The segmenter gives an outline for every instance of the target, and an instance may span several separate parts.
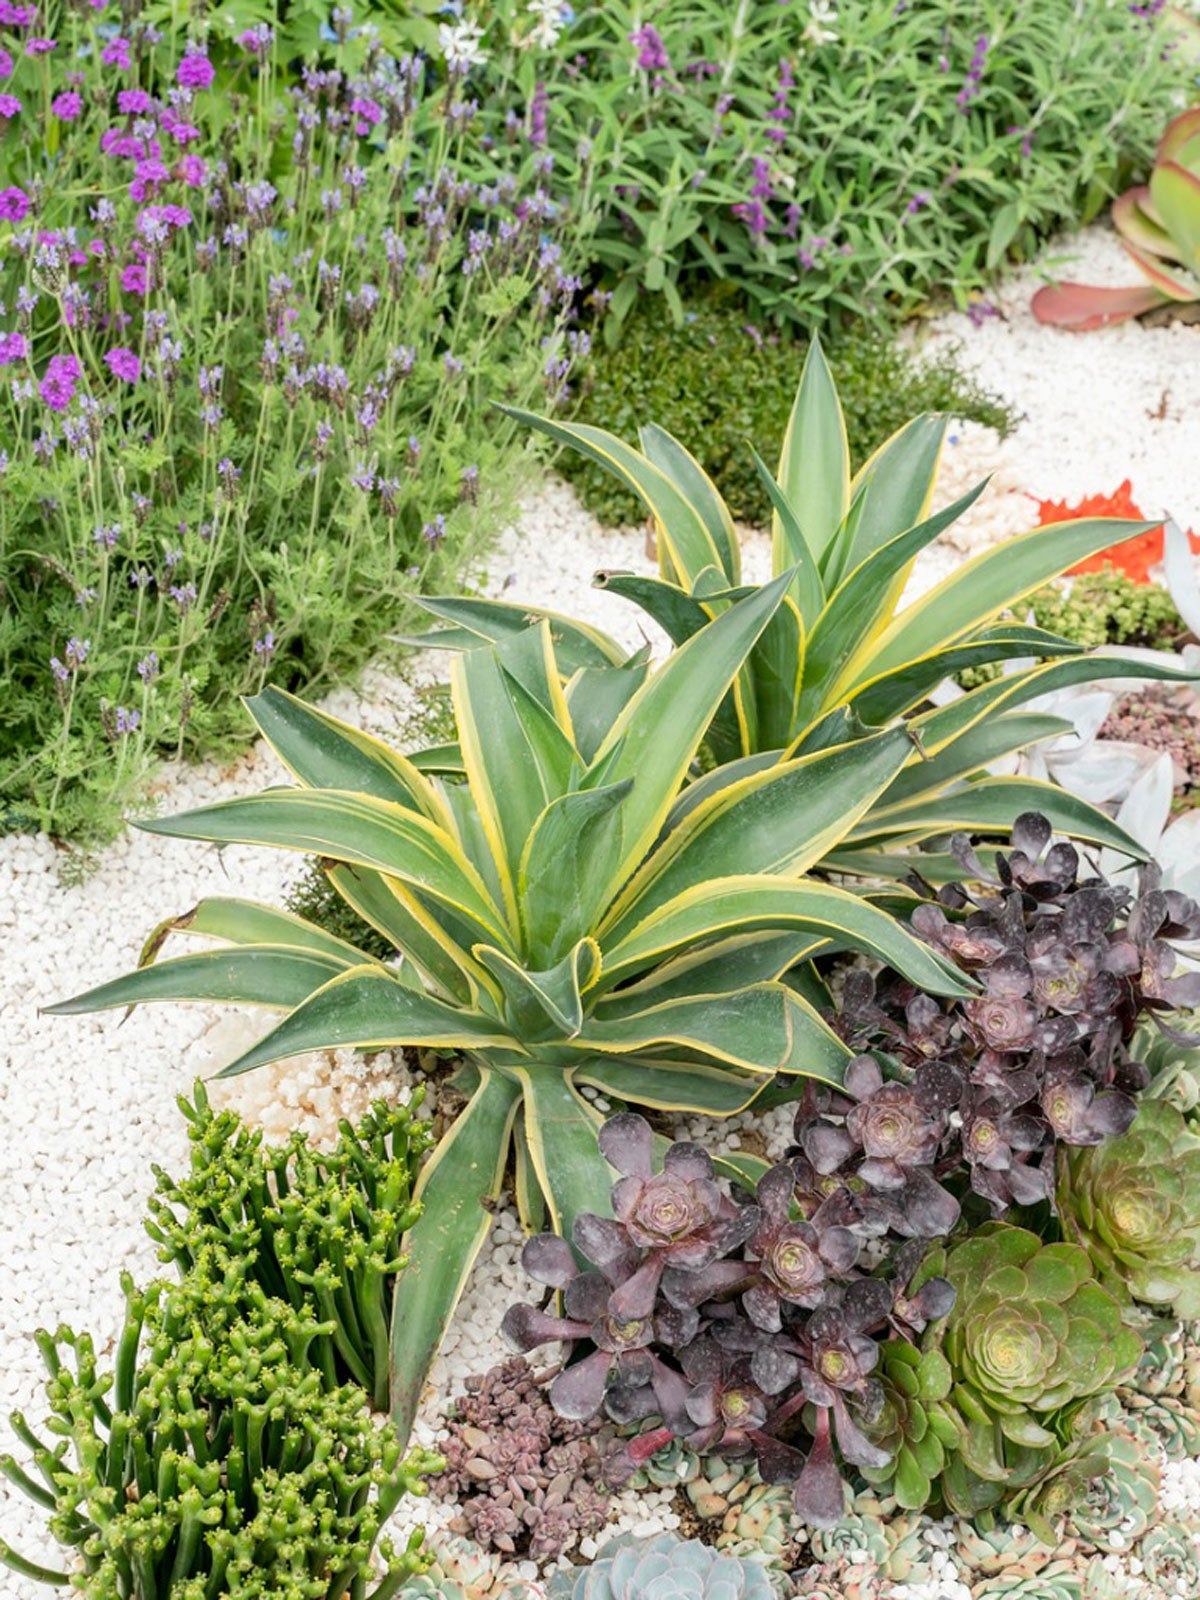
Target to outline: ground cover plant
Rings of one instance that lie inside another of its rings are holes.
[[[615,345],[598,339],[578,390],[576,420],[631,437],[647,416],[678,439],[689,440],[736,521],[761,527],[770,523],[771,505],[746,444],[752,439],[766,460],[778,459],[806,350],[806,341],[794,332],[757,324],[738,297],[712,292],[688,300],[680,326],[662,317],[658,301],[647,297],[634,307]],[[926,411],[974,420],[1006,433],[1015,419],[1010,408],[957,371],[951,359],[917,360],[901,349],[888,334],[859,323],[835,336],[828,357],[842,399],[852,459],[864,460],[911,417]],[[574,451],[563,451],[554,465],[574,484],[586,508],[606,523],[633,523],[646,516],[642,502],[599,465]]]
[[[967,299],[1008,256],[1025,256],[1053,228],[1093,217],[1147,159],[1189,72],[1164,8],[1047,1],[1034,7],[997,0],[972,7],[870,0],[779,6],[773,0],[565,9],[506,2],[486,9],[469,7],[443,34],[444,57],[470,67],[472,90],[498,139],[528,126],[575,189],[596,195],[602,212],[594,244],[619,320],[643,290],[662,295],[678,319],[684,293],[700,280],[728,279],[764,317],[804,321],[910,312],[937,293]]]
[[[362,733],[271,688],[250,703],[259,728],[297,783],[143,826],[160,833],[319,852],[333,886],[404,955],[395,971],[288,913],[238,900],[209,900],[154,933],[140,970],[53,1009],[70,1012],[171,997],[245,1000],[287,1013],[228,1073],[329,1046],[442,1048],[466,1053],[458,1084],[470,1100],[422,1171],[418,1194],[426,1209],[407,1237],[408,1282],[420,1292],[393,1324],[392,1411],[407,1433],[426,1371],[491,1223],[490,1209],[514,1145],[521,1215],[562,1225],[607,1196],[608,1171],[596,1148],[597,1113],[579,1093],[584,1084],[635,1102],[729,1115],[775,1084],[815,1072],[838,1082],[849,1053],[802,995],[778,979],[812,949],[854,949],[888,961],[934,992],[965,987],[958,971],[872,902],[803,875],[900,771],[910,743],[899,729],[781,763],[701,805],[679,806],[679,789],[716,710],[784,598],[787,575],[730,608],[652,673],[645,658],[618,672],[591,634],[564,623],[555,642],[546,623],[455,659],[451,687],[466,782],[442,782]],[[170,931],[223,939],[229,947],[157,961]]]
[[[5,422],[0,503],[0,664],[8,689],[0,722],[0,825],[102,837],[141,794],[156,755],[229,751],[245,738],[238,697],[269,682],[318,689],[354,671],[423,584],[445,585],[494,520],[512,482],[514,429],[486,402],[560,395],[575,351],[565,330],[579,289],[563,192],[531,141],[489,145],[459,74],[441,75],[419,58],[393,59],[343,27],[294,81],[270,27],[260,21],[224,43],[220,80],[204,41],[158,27],[134,5],[115,18],[82,6],[46,13],[9,5],[0,26],[4,98],[0,137],[0,359]]]

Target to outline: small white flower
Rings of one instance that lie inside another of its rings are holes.
[[[551,49],[557,43],[563,28],[565,18],[562,0],[529,0],[528,13],[535,21],[528,38],[529,43],[541,49]]]
[[[438,31],[439,42],[447,67],[452,71],[465,72],[484,63],[488,54],[482,49],[483,29],[478,23],[468,20],[463,20],[452,24],[440,24]]]
[[[837,37],[836,28],[838,17],[835,0],[810,0],[809,6],[810,20],[805,30],[805,37],[812,44],[818,46],[834,41]]]

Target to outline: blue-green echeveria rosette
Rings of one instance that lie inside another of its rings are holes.
[[[587,1568],[558,1575],[550,1587],[550,1600],[775,1600],[775,1590],[765,1567],[751,1561],[726,1555],[695,1540],[684,1541],[670,1532],[649,1540],[621,1539],[607,1546],[605,1552]]]
[[[1061,1153],[1056,1200],[1064,1231],[1089,1254],[1102,1281],[1117,1295],[1157,1307],[1167,1307],[1181,1320],[1200,1318],[1200,1140],[1177,1108],[1163,1101],[1149,1100],[1142,1103],[1135,1122],[1122,1137],[1094,1147]]]

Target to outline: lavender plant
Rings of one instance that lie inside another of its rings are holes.
[[[391,58],[344,19],[291,83],[283,46],[262,23],[229,40],[162,32],[136,2],[121,10],[6,4],[0,14],[3,135],[0,146],[0,397],[5,417],[0,503],[0,580],[6,611],[0,659],[8,691],[0,738],[0,821],[85,836],[104,832],[140,793],[155,755],[226,750],[245,738],[238,697],[266,683],[319,689],[361,663],[421,586],[450,582],[466,549],[489,528],[513,475],[513,424],[488,409],[488,400],[556,402],[582,338],[567,328],[578,289],[569,241],[587,230],[535,142],[491,140],[461,72],[438,73],[419,57]]]
[[[768,317],[800,321],[911,310],[945,288],[965,302],[1008,256],[1024,256],[1055,226],[1092,217],[1154,146],[1164,115],[1187,80],[1186,64],[1172,48],[1166,9],[1160,5],[1079,7],[1071,0],[989,0],[966,11],[947,0],[913,6],[889,0],[825,0],[781,6],[772,0],[565,7],[556,0],[469,6],[444,36],[445,57],[468,64],[484,116],[497,139],[531,137],[540,141],[572,184],[595,191],[603,211],[594,249],[609,278],[618,319],[643,291],[663,294],[677,321],[682,317],[681,291],[710,276],[728,280]]]

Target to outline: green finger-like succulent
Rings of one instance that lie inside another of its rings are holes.
[[[1184,1319],[1200,1316],[1200,1141],[1175,1107],[1160,1101],[1146,1101],[1128,1132],[1106,1144],[1063,1152],[1056,1200],[1064,1228],[1089,1253],[1105,1285],[1143,1304],[1172,1308],[1175,1315]]]
[[[954,1373],[944,1355],[934,1347],[923,1351],[902,1340],[893,1340],[884,1348],[878,1369],[885,1397],[879,1417],[870,1427],[871,1437],[892,1456],[889,1466],[882,1469],[862,1468],[867,1481],[886,1489],[903,1509],[920,1510],[931,1502],[948,1453],[958,1448],[964,1425],[949,1403]]]
[[[607,1552],[585,1569],[557,1576],[550,1588],[550,1600],[775,1600],[775,1589],[763,1565],[723,1554],[695,1540],[685,1541],[670,1533],[648,1540],[622,1539],[607,1547]]]

